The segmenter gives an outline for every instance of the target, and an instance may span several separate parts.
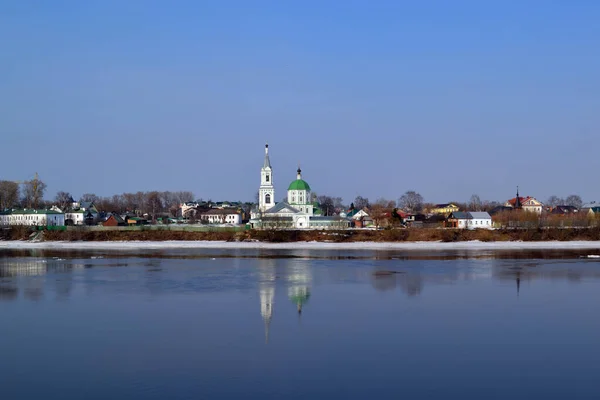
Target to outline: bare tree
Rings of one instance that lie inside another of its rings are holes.
[[[80,199],[80,202],[84,202],[97,203],[100,199],[96,194],[90,193],[86,193],[82,195]]]
[[[25,182],[23,188],[23,203],[29,208],[37,208],[41,202],[45,191],[47,186],[44,182],[36,178],[32,180]]]
[[[423,204],[424,200],[422,196],[418,193],[414,191],[407,191],[398,201],[398,206],[402,209],[413,212],[421,211]]]
[[[473,194],[470,199],[469,203],[469,207],[471,210],[472,211],[481,211],[482,209],[482,202],[479,196],[475,194]]]
[[[176,192],[176,194],[178,198],[179,203],[183,203],[190,202],[194,200],[194,194],[190,191],[178,191],[180,192]]]
[[[338,214],[346,209],[345,205],[343,203],[343,198],[339,197],[334,197],[333,200],[335,213]]]
[[[149,192],[146,196],[146,202],[148,207],[148,211],[150,211],[152,216],[152,221],[155,222],[156,220],[156,213],[161,211],[163,207],[160,193],[155,191]]]
[[[387,219],[391,218],[393,210],[395,207],[395,201],[387,200],[383,198],[379,198],[375,203],[373,203],[369,209],[369,216],[372,218],[375,225],[378,228],[384,224]]]
[[[318,196],[317,200],[320,205],[321,210],[322,209],[324,216],[331,216],[334,214],[335,208],[335,203],[333,198],[329,196],[323,195],[319,196]]]
[[[356,197],[354,201],[354,205],[357,210],[360,210],[364,208],[368,208],[370,207],[370,203],[368,199],[369,198],[365,198],[359,195],[359,196]]]
[[[580,208],[582,207],[583,203],[583,202],[580,196],[578,195],[570,195],[565,199],[566,205],[573,206],[579,209]]]
[[[72,204],[72,199],[73,201],[71,194],[68,192],[60,191],[56,194],[55,198],[55,202],[56,204],[63,212],[67,210]]]
[[[8,181],[0,181],[0,210],[8,208],[15,206],[18,202],[19,198],[19,186],[16,182]]]
[[[562,199],[554,195],[551,195],[547,200],[545,204],[550,207],[554,207],[565,204],[565,200]]]

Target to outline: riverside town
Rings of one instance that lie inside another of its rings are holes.
[[[5,232],[15,227],[25,227],[37,232],[77,230],[86,229],[96,231],[127,231],[161,229],[207,232],[261,230],[305,231],[318,230],[342,230],[346,231],[434,229],[457,230],[536,229],[547,228],[591,228],[600,226],[600,202],[584,202],[576,193],[563,199],[553,195],[543,202],[532,193],[523,193],[519,187],[514,187],[514,195],[500,201],[483,201],[475,194],[466,202],[448,200],[443,203],[428,203],[417,191],[407,191],[397,200],[380,199],[373,200],[360,196],[346,204],[342,198],[316,194],[304,176],[299,165],[294,179],[290,181],[282,201],[276,202],[276,181],[287,174],[279,171],[271,164],[268,143],[264,148],[262,163],[256,166],[258,186],[254,202],[230,201],[216,201],[208,199],[195,199],[193,192],[141,192],[102,197],[92,194],[84,194],[76,200],[70,192],[58,192],[52,200],[44,199],[46,185],[37,175],[29,181],[0,180],[0,226]]]

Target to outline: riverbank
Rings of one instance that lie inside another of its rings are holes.
[[[372,242],[378,243],[431,242],[453,243],[460,242],[559,242],[582,241],[600,241],[600,228],[559,228],[476,230],[452,229],[420,229],[354,230],[329,231],[301,230],[245,230],[217,229],[205,231],[192,231],[172,230],[167,227],[160,229],[117,230],[102,230],[95,227],[85,227],[60,231],[51,231],[37,232],[33,237],[31,231],[24,227],[7,231],[2,238],[6,240],[26,240],[34,237],[36,241],[69,242],[115,242],[209,241],[244,243],[249,242],[274,243],[291,243],[308,242],[341,243]]]
[[[567,228],[480,230],[438,229],[349,230],[341,231],[320,231],[250,230],[244,231],[224,230],[204,231],[158,230],[154,229],[130,231],[84,229],[38,232],[33,234],[25,229],[16,230],[4,238],[9,240],[0,241],[0,248],[114,248],[125,248],[132,246],[139,248],[162,248],[169,247],[192,248],[303,248],[348,249],[362,248],[377,249],[395,248],[402,249],[455,249],[472,248],[507,249],[596,248],[600,248],[600,228]]]

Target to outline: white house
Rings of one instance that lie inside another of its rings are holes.
[[[68,225],[84,225],[86,221],[96,222],[98,217],[98,212],[94,204],[90,202],[78,202],[72,203],[78,207],[69,210],[65,212],[65,223]]]
[[[492,219],[488,212],[468,212],[470,218],[468,221],[468,225],[469,229],[492,229]]]
[[[492,229],[492,219],[488,212],[452,212],[448,218],[446,225],[448,227],[463,229]]]
[[[241,224],[242,220],[241,212],[236,209],[210,209],[206,211],[198,213],[196,216],[199,220],[206,222],[210,224],[230,224],[237,225]]]
[[[65,226],[65,214],[50,210],[22,209],[24,210],[10,210],[0,213],[0,226],[14,226],[18,225],[33,226]]]

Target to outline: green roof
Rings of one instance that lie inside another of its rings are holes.
[[[42,215],[51,214],[63,214],[53,210],[49,210],[39,209],[40,210],[32,209],[14,209],[12,210],[5,210],[4,215],[9,215],[14,214],[21,215],[28,214],[26,215],[37,214],[44,214]]]
[[[311,191],[310,187],[307,182],[301,179],[297,179],[297,180],[291,182],[290,186],[289,184],[288,190],[302,190]]]

